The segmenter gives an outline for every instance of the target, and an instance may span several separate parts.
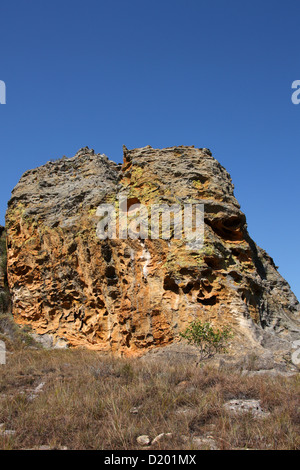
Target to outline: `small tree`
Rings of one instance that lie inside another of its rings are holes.
[[[195,345],[199,350],[199,359],[197,362],[197,366],[202,360],[208,359],[212,357],[216,354],[222,352],[226,352],[226,348],[225,346],[229,339],[232,335],[230,328],[226,326],[222,329],[214,328],[212,326],[209,322],[203,322],[200,320],[195,320],[189,325],[183,333],[179,334],[191,344]]]

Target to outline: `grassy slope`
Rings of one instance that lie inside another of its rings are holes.
[[[150,448],[155,449],[181,449],[210,448],[212,442],[218,449],[285,449],[294,450],[300,448],[299,427],[300,423],[299,396],[300,389],[299,376],[292,377],[242,376],[240,372],[217,371],[208,365],[201,368],[182,362],[166,363],[160,359],[152,360],[143,359],[127,360],[105,357],[96,352],[80,350],[40,350],[24,349],[8,355],[7,366],[0,366],[0,423],[4,423],[2,429],[13,430],[14,434],[0,435],[0,449],[22,449],[45,445],[54,448],[66,447],[70,449],[141,449],[135,440],[139,435],[148,434],[151,439],[161,433],[173,433]],[[232,415],[224,409],[224,402],[234,398],[260,399],[262,409],[271,413],[263,418],[255,418],[250,414]],[[196,436],[206,437],[202,444],[192,439]],[[40,385],[40,389],[32,400],[32,392]]]

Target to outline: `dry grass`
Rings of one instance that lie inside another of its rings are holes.
[[[235,372],[218,371],[208,366],[197,368],[191,363],[168,363],[161,360],[136,359],[128,360],[106,357],[95,352],[80,350],[46,350],[25,349],[8,354],[7,364],[0,367],[0,423],[4,423],[2,429],[13,430],[14,434],[0,434],[0,449],[26,449],[46,445],[52,448],[124,450],[140,448],[135,439],[140,435],[147,434],[152,439],[161,433],[172,433],[172,437],[164,438],[150,448],[174,450],[199,448],[199,444],[192,437],[205,437],[220,449],[282,449],[295,450],[300,448],[299,427],[300,422],[299,399],[299,377],[269,377],[265,376],[247,377]],[[263,418],[254,418],[251,414],[232,415],[224,409],[224,403],[233,398],[260,399],[262,408],[271,413]],[[33,390],[42,383],[40,392],[32,397]],[[210,448],[205,440],[200,447]]]

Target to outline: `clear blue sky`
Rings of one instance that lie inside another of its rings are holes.
[[[84,0],[53,0],[48,2],[37,0],[2,0],[0,7],[0,77],[7,85],[7,105],[0,105],[0,145],[1,167],[0,192],[0,223],[4,223],[7,200],[23,172],[64,155],[71,157],[83,146],[88,146],[118,162],[122,161],[122,145],[132,148],[150,145],[157,148],[176,145],[192,145],[211,148],[213,154],[230,173],[235,185],[235,194],[246,214],[251,237],[270,254],[295,293],[300,299],[299,210],[299,185],[300,105],[291,104],[292,82],[300,79],[300,0],[271,1],[211,0]]]

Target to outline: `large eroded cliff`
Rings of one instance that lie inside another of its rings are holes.
[[[116,351],[126,354],[139,354],[154,347],[166,345],[178,339],[179,333],[195,318],[209,319],[216,324],[229,324],[234,329],[236,341],[254,343],[261,332],[272,331],[284,338],[299,330],[299,305],[287,282],[279,274],[271,258],[255,244],[248,234],[245,216],[234,196],[232,181],[228,173],[212,156],[209,150],[183,146],[161,149],[148,147],[131,150],[124,149],[124,163],[117,164],[87,148],[82,149],[72,158],[49,162],[37,169],[27,171],[13,190],[6,217],[8,255],[8,280],[12,296],[13,314],[18,323],[31,325],[37,334],[50,334],[74,346],[82,345],[95,349]],[[112,239],[100,240],[95,233],[99,218],[97,207],[102,203],[114,204],[117,210],[120,193],[128,197],[127,209],[137,202],[149,207],[155,204],[179,205],[203,203],[205,220],[204,245],[199,249],[188,248],[185,239]]]

